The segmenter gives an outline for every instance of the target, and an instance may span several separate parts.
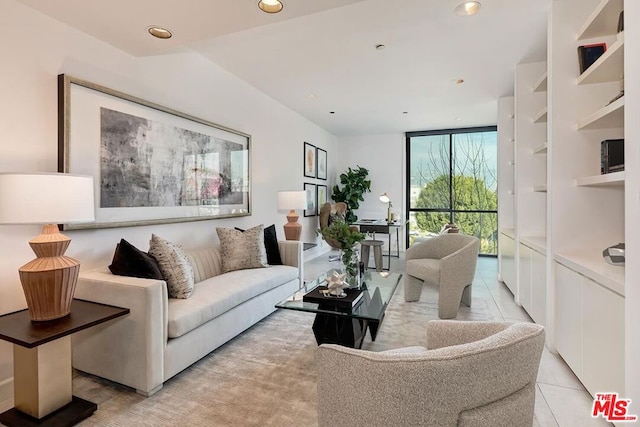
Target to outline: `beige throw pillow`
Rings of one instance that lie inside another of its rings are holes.
[[[153,234],[150,244],[149,254],[155,258],[162,273],[164,279],[167,283],[169,297],[174,298],[186,299],[192,295],[194,288],[194,274],[193,269],[187,255],[181,247],[172,243]]]
[[[223,273],[243,269],[260,268],[267,267],[267,260],[264,246],[263,225],[261,225],[248,229],[243,232],[235,229],[219,228],[216,229],[220,242]]]

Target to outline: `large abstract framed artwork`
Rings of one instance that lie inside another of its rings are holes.
[[[317,154],[316,152],[317,162],[317,179],[327,180],[327,151],[317,147]]]
[[[317,202],[317,188],[315,184],[309,183],[304,183],[304,190],[306,194],[307,203],[307,207],[304,211],[304,217],[316,216],[317,212],[316,204]]]
[[[316,177],[316,171],[317,167],[316,160],[316,148],[314,145],[304,142],[304,175],[305,177],[314,178]]]
[[[77,225],[64,225],[66,229],[81,228],[101,228],[199,220],[250,215],[250,135],[221,126],[111,89],[65,75],[58,75],[59,111],[58,172],[92,175],[95,183],[96,223]]]

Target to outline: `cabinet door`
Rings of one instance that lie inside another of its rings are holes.
[[[578,377],[582,379],[582,340],[581,315],[582,307],[581,298],[582,278],[579,274],[560,264],[555,262],[555,330],[555,347],[558,352]]]
[[[546,325],[546,264],[545,266],[546,256],[532,249],[531,254],[531,277],[532,311],[529,313],[535,322],[542,325]]]
[[[605,391],[625,393],[625,387],[624,374],[625,370],[624,319],[624,298],[606,289],[589,279],[583,277],[582,309],[583,315],[583,374],[582,381],[585,386],[592,394]]]
[[[502,233],[500,233],[501,257],[501,270],[500,274],[502,280],[513,294],[515,294],[516,286],[515,256],[515,242],[513,238]]]
[[[531,254],[532,250],[528,247],[522,244],[519,245],[518,272],[518,301],[531,317],[532,316],[531,293]]]

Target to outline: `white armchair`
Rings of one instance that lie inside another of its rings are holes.
[[[318,427],[346,425],[353,427],[397,426],[468,427],[531,426],[533,422],[535,398],[535,383],[545,338],[544,327],[531,323],[473,322],[433,320],[427,324],[427,348],[413,347],[376,353],[329,344],[322,344],[318,350]]]
[[[471,290],[476,268],[479,249],[479,239],[473,236],[458,234],[444,234],[431,238],[424,242],[416,244],[407,249],[405,259],[404,292],[406,302],[415,301],[420,299],[423,283],[425,283],[439,287],[439,318],[444,319],[456,318],[461,301],[467,306],[471,306]]]

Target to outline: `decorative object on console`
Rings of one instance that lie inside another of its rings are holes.
[[[194,289],[195,279],[193,269],[185,251],[181,247],[162,238],[152,233],[150,245],[149,254],[155,258],[162,273],[163,277],[167,284],[168,295],[172,298],[187,299],[192,295]]]
[[[316,160],[316,147],[310,143],[304,142],[303,165],[304,163],[304,176],[311,178],[316,178],[317,171],[316,170],[317,165]]]
[[[155,258],[147,253],[142,251],[124,239],[121,239],[116,248],[111,265],[108,267],[112,274],[131,277],[146,278],[164,280],[162,273]]]
[[[357,169],[350,168],[339,176],[339,182],[342,187],[342,190],[338,185],[334,185],[332,192],[332,199],[337,202],[342,202],[346,203],[347,211],[345,216],[346,222],[350,224],[356,222],[358,218],[353,212],[359,208],[359,203],[364,201],[363,193],[370,192],[371,181],[367,179],[369,171],[365,168],[358,166]]]
[[[62,74],[58,76],[58,118],[59,136],[58,171],[93,176],[96,196],[95,223],[86,225],[64,225],[64,229],[81,228],[100,228],[202,220],[250,215],[250,135],[198,118],[101,86]]]
[[[304,217],[309,217],[316,216],[317,212],[316,204],[317,200],[317,188],[316,184],[308,183],[304,183],[304,191],[306,195],[306,206],[304,210]]]
[[[64,255],[71,242],[70,238],[60,233],[57,223],[89,222],[94,220],[94,194],[92,177],[68,174],[48,173],[39,173],[27,174],[9,173],[0,175],[0,224],[45,224],[41,234],[28,243],[38,257],[20,268],[19,273],[31,320],[42,321],[57,319],[69,314],[76,286],[80,265],[77,260]]]
[[[281,12],[283,8],[283,3],[278,0],[259,0],[258,5],[259,9],[266,13],[272,14]]]
[[[603,251],[603,256],[606,262],[612,265],[619,266],[625,266],[625,243],[619,243],[616,245],[610,246]]]
[[[393,218],[391,210],[392,204],[391,200],[387,194],[386,192],[381,195],[380,195],[379,199],[382,203],[386,203],[388,204],[387,213],[387,222],[389,223],[393,222]]]
[[[243,232],[235,229],[221,228],[217,228],[216,230],[220,243],[222,263],[222,272],[225,273],[236,270],[267,267],[267,259],[264,245],[263,228],[262,224],[248,229]]]
[[[610,140],[601,141],[601,174],[605,174],[620,171],[624,171],[624,139],[614,139]]]
[[[452,234],[459,233],[460,231],[459,227],[454,223],[448,223],[444,224],[439,233],[440,235],[445,234]]]
[[[305,191],[280,191],[278,194],[278,210],[289,210],[287,217],[288,223],[284,224],[284,231],[286,240],[300,240],[302,225],[298,222],[299,216],[296,212],[297,209],[307,209],[307,195]]]
[[[594,44],[584,45],[578,47],[578,54],[579,60],[580,74],[584,73],[606,50],[606,43],[596,43]]]

